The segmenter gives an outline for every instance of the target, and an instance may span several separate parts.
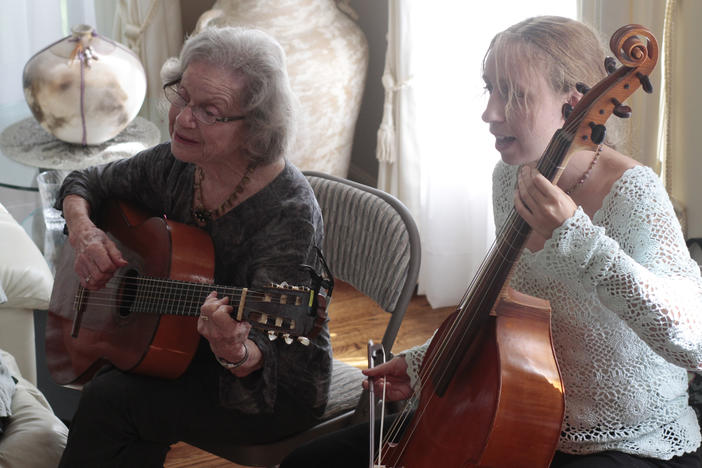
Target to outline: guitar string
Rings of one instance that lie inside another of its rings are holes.
[[[91,300],[91,305],[110,307],[115,307],[114,297],[121,291],[121,297],[126,299],[123,303],[133,298],[137,304],[140,298],[148,302],[152,308],[154,304],[164,303],[170,307],[184,306],[199,307],[211,289],[219,289],[226,296],[230,297],[235,301],[232,305],[237,307],[243,294],[240,289],[206,284],[195,284],[186,282],[170,281],[145,277],[139,277],[141,285],[149,282],[165,284],[169,287],[157,289],[140,287],[128,288],[111,285],[96,291],[91,291],[88,295]],[[281,297],[291,295],[296,298],[303,299],[305,304],[309,299],[308,295],[310,291],[292,290],[278,293],[278,297],[271,293],[262,293],[255,290],[247,290],[246,297],[254,301],[263,302],[268,302],[282,305],[291,303],[286,299],[283,303]],[[80,302],[86,294],[84,289],[81,285],[74,300]],[[134,277],[115,275],[118,279],[127,278],[133,281]],[[186,288],[178,287],[186,284]],[[186,315],[200,315],[198,314],[182,314]],[[170,313],[174,315],[181,315],[176,313]]]
[[[302,329],[300,333],[297,332],[297,324],[301,322],[296,318],[284,317],[256,307],[257,303],[263,305],[264,301],[259,301],[258,303],[254,302],[247,305],[248,318],[246,320],[250,322],[254,328],[260,328],[269,331],[285,334],[294,337],[304,335],[308,330]],[[158,314],[163,315],[196,317],[200,315],[199,312],[190,314],[180,314],[164,310],[165,305],[159,310],[147,310],[143,309],[139,310],[129,309],[135,313]],[[93,309],[102,306],[103,310],[109,310],[117,308],[113,302],[100,304],[95,304],[92,300],[90,304]],[[193,310],[199,310],[201,302],[191,302],[190,305]],[[82,291],[75,295],[89,297],[90,295],[85,294],[85,289],[81,286]],[[255,314],[268,318],[264,321],[256,320]],[[281,305],[293,305],[295,304],[283,303],[277,302]],[[281,323],[276,323],[276,319],[281,319]],[[268,322],[271,318],[275,321],[272,323]],[[270,303],[266,300],[265,303]]]

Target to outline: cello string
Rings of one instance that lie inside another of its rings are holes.
[[[518,250],[522,247],[509,243],[508,231],[514,230],[518,223],[522,223],[521,218],[513,208],[504,227],[490,248],[490,254],[481,264],[467,293],[472,293],[475,279],[481,276],[486,267],[486,263],[495,262],[494,258],[499,256],[503,263],[509,259],[501,250],[496,248],[498,239],[502,240],[500,244],[506,243],[511,250]],[[459,309],[439,348],[430,358],[428,365],[422,365],[417,386],[417,394],[421,394],[428,375],[433,375],[437,363],[444,360],[443,355],[447,353],[444,347],[451,337],[456,331],[461,318],[468,311]],[[554,157],[549,157],[550,145],[540,162],[545,160],[545,164],[540,164],[542,173],[552,174],[555,169],[560,169],[560,161],[554,161]],[[388,435],[387,439],[383,439],[383,445],[394,439],[391,435],[395,435],[399,429],[404,425],[409,414],[409,410],[403,410],[401,416],[397,418]],[[410,440],[411,436],[429,405],[435,395],[430,395],[429,400],[423,407],[416,410],[419,414],[415,412],[414,427],[405,429],[410,431],[410,437],[405,437],[404,440]],[[564,155],[571,143],[570,141],[556,141],[556,150],[551,152],[557,156]],[[476,318],[469,318],[467,329],[469,329]],[[479,299],[479,304],[483,302],[484,296]],[[492,286],[494,277],[489,280]],[[401,447],[400,451],[404,451],[406,447]]]
[[[474,292],[474,284],[476,279],[482,277],[486,266],[486,262],[490,261],[494,263],[496,256],[501,258],[504,264],[506,256],[501,249],[496,248],[499,240],[501,246],[506,243],[508,247],[514,251],[522,247],[509,242],[510,237],[507,234],[511,231],[515,230],[515,224],[523,222],[515,210],[512,210],[505,228],[503,228],[491,247],[491,252],[482,263],[469,288],[470,295]],[[452,324],[457,324],[449,330],[445,336],[452,337],[455,331],[455,327],[460,321],[458,316]],[[565,148],[562,142],[557,149],[562,153]],[[443,353],[438,353],[434,355],[440,357]],[[465,311],[459,311],[459,315],[467,312]],[[427,372],[433,369],[430,365]],[[546,158],[549,162],[554,158]]]

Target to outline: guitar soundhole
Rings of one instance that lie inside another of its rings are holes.
[[[135,269],[131,269],[125,272],[124,277],[120,284],[117,301],[118,305],[118,312],[121,318],[125,318],[130,315],[137,296],[138,280],[137,282],[138,273]]]

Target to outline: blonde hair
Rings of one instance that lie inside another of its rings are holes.
[[[572,92],[580,81],[591,88],[607,75],[604,65],[607,50],[599,36],[592,28],[581,22],[564,17],[552,16],[539,16],[526,19],[497,34],[492,40],[483,60],[483,71],[485,71],[488,60],[494,60],[497,82],[492,86],[499,86],[507,98],[506,111],[508,116],[516,107],[528,112],[528,100],[517,83],[528,83],[538,76],[543,76],[550,87],[555,93],[564,94]],[[612,138],[607,138],[608,143],[612,145]]]

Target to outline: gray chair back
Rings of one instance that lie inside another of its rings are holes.
[[[334,277],[349,284],[374,301],[386,312],[391,314],[382,341],[386,353],[390,353],[406,310],[415,289],[420,265],[420,241],[416,225],[407,208],[393,196],[379,190],[348,180],[317,172],[304,172],[320,205],[324,221],[325,237],[322,249]],[[239,464],[250,466],[276,466],[289,453],[297,447],[321,435],[343,428],[362,418],[367,412],[367,393],[362,396],[361,383],[364,378],[359,369],[334,359],[329,399],[322,421],[310,429],[282,440],[266,444],[213,446],[199,445],[203,449]]]

